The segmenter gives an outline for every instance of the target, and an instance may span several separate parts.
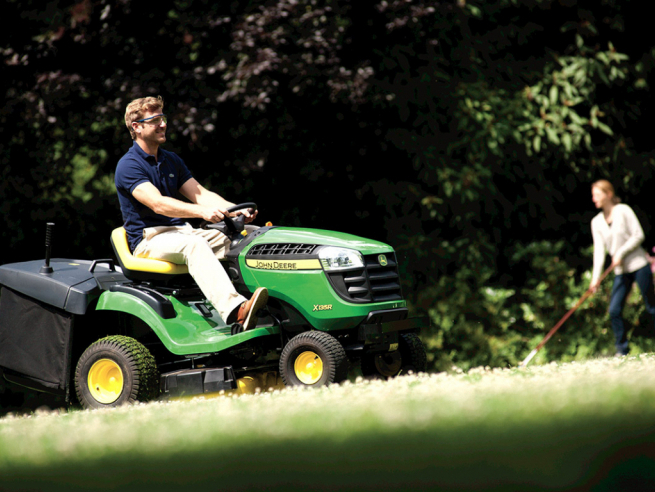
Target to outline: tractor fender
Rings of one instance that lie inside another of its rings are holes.
[[[157,335],[157,336],[170,352],[177,353],[177,343],[172,339],[166,326],[167,320],[162,317],[143,297],[138,297],[126,292],[116,291],[105,291],[100,296],[96,308],[98,310],[108,310],[126,313],[134,316],[140,319],[150,327]]]
[[[184,356],[202,354],[217,353],[250,340],[261,337],[280,334],[279,326],[261,327],[232,335],[230,326],[226,326],[218,314],[210,316],[203,315],[197,306],[182,302],[172,297],[165,296],[172,303],[173,315],[168,314],[168,309],[163,310],[165,317],[160,316],[155,300],[146,295],[134,295],[131,291],[106,291],[101,294],[97,304],[96,310],[109,310],[129,314],[141,320],[153,330],[163,344],[172,354]]]

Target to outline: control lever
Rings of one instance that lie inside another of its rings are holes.
[[[46,230],[46,240],[45,244],[46,248],[45,257],[45,264],[41,268],[39,272],[41,274],[48,275],[53,273],[53,268],[50,266],[51,248],[53,231],[55,223],[47,223]]]

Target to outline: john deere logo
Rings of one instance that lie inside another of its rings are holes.
[[[386,256],[384,255],[379,255],[378,258],[379,264],[384,267],[385,266],[387,266],[388,262]]]

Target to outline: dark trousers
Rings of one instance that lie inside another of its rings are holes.
[[[636,281],[641,291],[645,304],[646,311],[652,315],[652,319],[650,329],[655,331],[655,292],[653,286],[653,275],[649,264],[636,271],[615,276],[610,301],[609,312],[612,329],[614,333],[617,353],[624,355],[628,353],[628,346],[627,333],[622,315],[623,307],[632,287],[633,283]]]

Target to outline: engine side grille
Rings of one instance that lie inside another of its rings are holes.
[[[260,244],[254,246],[248,251],[247,256],[255,256],[304,255],[309,255],[313,254],[317,247],[317,245],[302,244]]]
[[[343,272],[327,272],[331,283],[339,295],[347,301],[359,303],[382,302],[398,300],[402,300],[402,293],[398,275],[395,254],[389,253],[385,255],[387,262],[385,266],[381,265],[377,254],[364,256],[365,268]]]

